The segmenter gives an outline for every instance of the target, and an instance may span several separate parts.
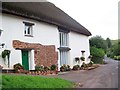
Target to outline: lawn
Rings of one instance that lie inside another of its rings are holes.
[[[2,77],[2,88],[71,88],[73,87],[73,83],[69,81],[59,78],[47,78],[49,77],[45,78],[47,77],[38,76],[34,76],[20,75],[13,75],[3,74]]]

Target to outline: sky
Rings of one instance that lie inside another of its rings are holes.
[[[92,33],[92,36],[90,37],[98,35],[103,37],[104,39],[109,38],[113,40],[118,39],[118,4],[119,0],[47,0],[53,3],[74,19],[86,28]]]

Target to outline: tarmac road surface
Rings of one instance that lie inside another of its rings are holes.
[[[72,71],[61,74],[57,75],[59,76],[55,76],[53,77],[58,77],[68,80],[78,83],[79,84],[75,87],[78,88],[118,88],[119,85],[118,84],[120,84],[120,83],[118,83],[118,61],[120,64],[120,61],[113,60],[108,58],[105,58],[105,61],[108,63],[104,65],[99,65],[101,66],[97,68],[92,70],[88,70]]]

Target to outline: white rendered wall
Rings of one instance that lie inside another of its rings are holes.
[[[2,14],[2,29],[5,31],[3,31],[1,36],[0,39],[0,43],[5,43],[5,47],[4,49],[8,49],[11,50],[10,59],[10,67],[12,68],[13,65],[17,63],[22,63],[21,50],[15,50],[12,45],[12,41],[15,40],[19,40],[24,42],[35,43],[39,43],[43,45],[55,45],[56,47],[56,51],[58,51],[59,43],[59,35],[58,31],[57,26],[52,25],[41,22],[40,22],[33,20],[24,18],[11,15],[6,14]],[[33,37],[30,37],[24,36],[24,26],[23,21],[30,22],[36,24],[33,27]],[[3,49],[0,49],[1,52]],[[1,61],[0,64],[2,63]],[[0,15],[1,17],[1,13]]]
[[[51,25],[46,23],[40,22],[33,20],[24,18],[11,15],[5,14],[3,14],[1,19],[0,20],[0,22],[2,18],[2,27],[1,25],[0,29],[2,28],[4,30],[0,38],[0,43],[5,43],[5,48],[1,49],[0,47],[0,54],[4,49],[8,49],[11,50],[10,59],[10,67],[12,68],[13,65],[17,63],[22,63],[22,61],[21,50],[15,50],[12,45],[12,41],[15,40],[19,40],[24,42],[35,43],[39,43],[45,45],[55,45],[56,47],[56,51],[60,52],[58,50],[59,46],[59,34],[57,26]],[[85,55],[86,59],[88,57],[90,53],[89,52],[89,40],[87,36],[72,32],[70,32],[69,35],[69,46],[71,49],[69,53],[70,53],[69,62],[71,67],[72,66],[76,64],[76,63],[74,59],[76,57],[81,57],[81,50],[85,50]],[[23,21],[30,22],[36,24],[33,27],[33,37],[28,37],[24,36],[24,26]],[[4,67],[7,68],[7,65],[4,65],[3,60],[1,60],[2,59],[0,55],[0,64],[1,65],[2,63]],[[32,59],[32,64],[30,62],[30,69],[33,69],[34,67],[34,63]],[[31,51],[31,58],[34,59],[33,51]],[[59,57],[59,53],[58,54],[58,64],[60,68]],[[1,13],[0,16],[1,17]]]
[[[72,66],[77,64],[75,61],[75,57],[81,57],[82,55],[81,51],[83,51],[81,50],[85,51],[84,55],[85,53],[85,61],[87,64],[87,59],[90,54],[89,47],[89,41],[88,36],[87,36],[73,32],[70,32],[69,35],[69,47],[71,48],[70,53],[70,64],[71,68]],[[80,64],[81,67],[82,62],[78,64]]]

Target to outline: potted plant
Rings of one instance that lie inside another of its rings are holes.
[[[92,55],[91,55],[87,58],[91,59],[92,57]]]
[[[66,71],[70,71],[71,69],[69,65],[66,66]]]
[[[72,70],[79,70],[80,68],[80,66],[78,65],[74,65]]]
[[[54,64],[52,65],[51,66],[51,70],[56,70],[57,66]]]
[[[85,57],[80,57],[80,60],[85,61]]]
[[[78,62],[79,62],[80,58],[79,60],[79,57],[75,57],[75,61]]]
[[[60,68],[61,73],[62,72],[66,71],[67,67],[64,63]]]
[[[24,71],[24,67],[19,63],[18,63],[13,66],[15,71],[15,72],[20,73],[22,73]]]
[[[7,56],[8,62],[8,67],[9,69],[10,60],[9,62],[10,54],[10,50],[6,50],[2,51],[2,58],[5,60]]]
[[[53,66],[52,64],[50,68],[51,70],[51,74],[55,73],[56,75],[57,73],[57,69],[56,71],[57,67],[54,63]]]

